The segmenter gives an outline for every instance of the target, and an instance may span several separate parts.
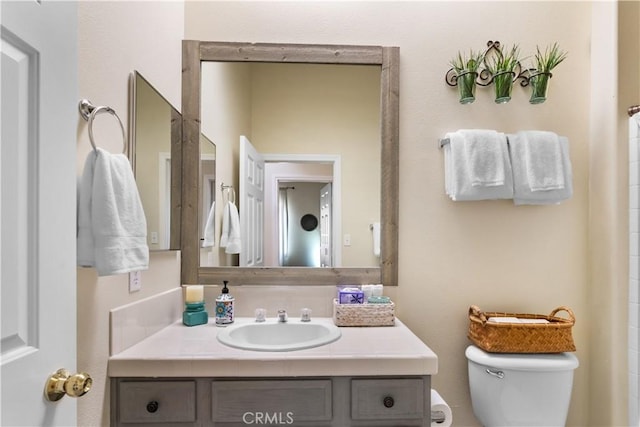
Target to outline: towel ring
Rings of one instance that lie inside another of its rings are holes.
[[[232,187],[230,187],[226,189],[227,191],[227,201],[231,202],[231,203],[235,204],[236,200],[236,193],[234,188]]]
[[[93,134],[93,122],[96,116],[102,112],[110,113],[112,115],[117,119],[121,129],[123,141],[123,149],[122,153],[126,155],[127,149],[126,133],[122,122],[116,112],[111,107],[105,106],[94,107],[89,100],[84,99],[79,102],[79,110],[82,117],[88,121],[88,131],[90,142],[94,150],[97,151],[97,148]]]
[[[223,196],[223,202],[224,200],[225,193],[226,191],[227,201],[230,201],[235,204],[236,198],[236,194],[233,185],[226,185],[223,183],[221,183],[221,189]]]

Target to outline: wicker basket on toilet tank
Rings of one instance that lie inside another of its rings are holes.
[[[478,347],[488,352],[499,353],[548,353],[571,352],[576,350],[572,335],[572,328],[575,323],[575,317],[573,312],[570,308],[562,306],[555,309],[549,315],[494,312],[482,312],[479,307],[472,305],[469,309],[469,321],[468,338]],[[488,321],[491,318],[545,319],[548,323],[522,323],[499,322]],[[568,313],[569,318],[556,316],[561,311]]]

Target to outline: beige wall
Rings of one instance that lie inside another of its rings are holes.
[[[99,105],[108,105],[115,109],[126,128],[127,122],[127,84],[129,75],[135,68],[175,106],[180,106],[181,81],[180,66],[184,23],[182,2],[79,2],[79,95]],[[91,392],[78,401],[78,426],[109,426],[109,388],[107,378],[107,360],[109,353],[109,309],[119,306],[179,285],[179,260],[177,252],[152,253],[149,270],[142,273],[142,291],[132,294],[128,293],[128,274],[98,278],[94,269],[78,269],[78,305],[78,368],[91,373],[94,383]],[[121,151],[121,139],[116,122],[107,114],[95,119],[94,135],[99,146],[112,152]],[[78,119],[78,133],[77,166],[79,175],[90,148],[85,121]]]
[[[618,110],[618,42],[617,27],[618,21],[617,4],[609,2],[597,2],[592,5],[593,20],[592,25],[591,91],[590,119],[589,196],[589,287],[587,291],[589,312],[598,314],[589,323],[589,350],[591,363],[589,367],[589,404],[587,412],[592,425],[626,425],[626,404],[621,404],[626,398],[626,363],[627,345],[626,334],[628,263],[626,196],[628,187],[627,168],[628,135],[625,127],[620,126],[623,118]]]
[[[186,38],[210,40],[395,45],[400,47],[401,70],[400,101],[400,283],[396,297],[400,317],[440,356],[440,370],[433,383],[453,407],[457,425],[473,425],[464,354],[468,305],[477,303],[481,308],[547,313],[560,304],[572,307],[578,318],[574,333],[582,366],[576,373],[570,425],[587,425],[589,409],[589,319],[593,314],[588,307],[589,265],[589,206],[588,202],[591,6],[588,2],[332,2],[308,3],[186,2]],[[515,207],[509,202],[453,203],[444,196],[442,155],[435,143],[446,131],[476,127],[493,128],[508,132],[524,129],[548,129],[570,137],[575,191],[573,199],[558,206]],[[513,100],[507,105],[494,105],[489,89],[480,89],[476,103],[466,106],[458,105],[455,90],[443,82],[448,63],[458,50],[481,49],[487,41],[497,39],[508,45],[519,43],[523,52],[531,53],[535,48],[556,41],[571,54],[553,76],[548,103],[529,106],[527,90],[516,87]],[[612,386],[608,384],[599,397],[607,401]],[[500,17],[499,22],[490,22],[488,17]]]
[[[626,425],[626,249],[624,240],[626,196],[626,160],[620,142],[626,140],[626,130],[620,128],[620,95],[628,92],[627,77],[618,77],[616,24],[637,26],[637,7],[622,4],[619,17],[614,3],[597,3],[583,2],[371,2],[298,2],[188,2],[184,10],[181,2],[79,2],[79,93],[97,103],[111,105],[126,120],[126,84],[129,72],[137,69],[175,105],[180,106],[180,39],[392,45],[401,47],[400,162],[400,287],[392,294],[398,305],[399,317],[440,356],[440,370],[433,383],[453,408],[456,425],[476,425],[470,407],[464,355],[467,307],[475,303],[486,309],[544,312],[562,304],[572,307],[578,319],[574,333],[581,365],[576,374],[569,425]],[[464,127],[483,127],[509,131],[532,128],[553,130],[570,138],[574,177],[575,197],[559,206],[515,207],[508,202],[453,203],[444,196],[442,156],[435,141],[446,132]],[[106,371],[108,352],[108,310],[179,284],[179,265],[175,253],[152,254],[150,271],[143,273],[143,291],[129,295],[126,275],[98,279],[92,269],[78,270],[78,368],[92,373],[95,379],[93,391],[79,401],[79,425],[108,425],[109,398]],[[548,103],[530,107],[525,89],[517,88],[509,105],[493,105],[489,89],[480,89],[476,103],[464,107],[457,103],[455,90],[444,85],[444,72],[456,51],[482,47],[486,41],[498,39],[506,44],[519,43],[524,53],[557,40],[571,55],[554,74]],[[84,121],[78,120],[78,174],[90,147]],[[98,144],[114,152],[121,148],[117,129],[98,132]],[[500,23],[478,22],[478,17],[500,17]],[[591,70],[606,80],[592,80]],[[631,93],[640,94],[637,82]]]

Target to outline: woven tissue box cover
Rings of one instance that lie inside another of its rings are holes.
[[[572,328],[575,323],[575,317],[573,312],[570,308],[561,306],[552,311],[549,315],[518,313],[482,312],[477,306],[473,305],[469,309],[469,321],[468,338],[476,345],[487,352],[500,353],[548,353],[571,352],[576,350],[572,335]],[[549,323],[498,323],[487,320],[493,317],[514,317],[520,319],[544,319]],[[562,310],[569,314],[569,319],[555,315]]]
[[[395,318],[394,309],[395,305],[393,302],[382,304],[341,304],[334,298],[333,311],[333,317],[334,323],[338,326],[393,326],[395,323]]]

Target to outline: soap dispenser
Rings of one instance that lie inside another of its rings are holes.
[[[234,322],[234,297],[230,294],[227,285],[228,281],[223,281],[223,288],[220,295],[216,299],[216,306],[215,317],[216,325],[223,325],[230,324]]]

